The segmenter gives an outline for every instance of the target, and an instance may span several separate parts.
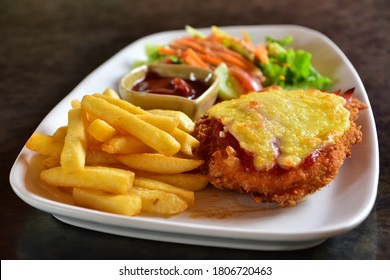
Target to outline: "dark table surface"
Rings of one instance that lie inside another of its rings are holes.
[[[209,1],[191,0],[187,1],[171,0],[114,1],[94,0],[73,1],[63,0],[48,1],[44,0],[0,0],[0,9],[0,117],[1,122],[0,167],[1,176],[0,197],[1,220],[0,241],[0,254],[2,259],[390,259],[390,186],[389,169],[390,161],[389,115],[390,105],[389,93],[390,83],[388,67],[390,60],[389,50],[390,8],[387,0],[338,1],[334,0],[320,1],[301,0],[297,1],[274,0],[270,1]],[[323,33],[336,43],[354,65],[364,84],[369,97],[377,125],[380,151],[380,174],[377,199],[369,216],[357,227],[348,232],[329,239],[320,245],[309,249],[282,252],[241,250],[176,244],[123,237],[82,229],[62,223],[49,214],[29,206],[16,196],[9,183],[9,174],[11,167],[23,145],[46,114],[88,74],[124,47],[143,36],[162,31],[182,29],[187,24],[197,27],[239,25],[294,24],[305,26]]]

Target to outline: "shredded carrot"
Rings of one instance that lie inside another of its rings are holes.
[[[235,65],[241,68],[246,69],[246,65],[240,60],[228,53],[223,52],[219,52],[215,55],[220,58],[224,60],[226,63]]]
[[[221,43],[223,38],[222,37],[215,34],[215,33],[211,33],[213,34],[210,34],[208,38],[210,40],[208,41],[213,41],[219,43]]]
[[[183,57],[183,61],[187,64],[191,66],[202,68],[203,68],[194,58],[190,56],[185,56],[187,57]]]
[[[186,50],[184,54],[183,59],[185,62],[189,62],[190,65],[192,65],[200,67],[205,69],[209,69],[209,67],[198,55],[192,48],[190,48]]]
[[[180,56],[177,50],[169,48],[164,47],[160,47],[158,51],[159,51],[160,54],[169,55],[171,55]]]
[[[160,53],[172,54],[176,55],[184,62],[191,65],[207,69],[215,69],[219,64],[224,63],[229,67],[237,67],[249,73],[256,73],[260,71],[255,65],[240,54],[231,50],[221,43],[221,38],[215,35],[211,35],[207,38],[183,37],[169,43],[169,48],[162,48]],[[251,49],[256,49],[258,58],[264,61],[268,57],[266,52],[261,47],[258,49],[250,42],[247,43],[251,45]]]
[[[239,67],[248,72],[254,72],[258,71],[258,70],[255,65],[254,65],[249,61],[241,55],[235,52],[228,49],[228,50],[224,52],[225,54],[224,56],[222,52],[222,55],[224,60],[226,60],[227,64],[231,63]]]
[[[198,40],[191,40],[196,38],[189,37],[185,37],[180,39],[179,39],[175,41],[175,42],[191,48],[194,50],[202,52],[205,49],[200,45],[198,44],[200,43],[196,41]]]
[[[222,59],[217,58],[217,57],[206,54],[203,54],[199,53],[198,55],[202,60],[211,65],[215,67],[216,67],[220,64],[224,62]]]
[[[267,49],[266,48],[264,45],[257,45],[255,49],[255,57],[259,59],[261,63],[267,64],[269,62]]]
[[[223,45],[218,42],[203,39],[203,40],[196,38],[198,44],[202,46],[202,48],[198,48],[201,52],[206,54],[210,56],[216,57],[218,59],[226,62],[229,64],[233,64],[241,68],[246,69],[252,69],[253,65],[243,57],[239,54],[233,51],[232,51]]]
[[[232,72],[231,72],[240,82],[246,91],[253,91],[254,87],[261,81],[262,77],[261,71],[253,63],[253,57],[249,58],[245,57],[241,54],[229,48],[222,43],[223,38],[213,34],[206,38],[188,37],[183,37],[169,43],[169,46],[160,48],[159,53],[167,55],[175,55],[184,63],[193,66],[212,70],[218,67],[221,63],[225,63]],[[254,55],[255,60],[258,60],[263,63],[268,63],[268,54],[264,45],[255,46],[251,41],[248,33],[243,32],[243,41],[244,47]]]

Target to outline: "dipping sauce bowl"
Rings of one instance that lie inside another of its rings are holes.
[[[119,87],[119,92],[122,98],[127,101],[146,110],[151,109],[164,109],[181,111],[187,114],[193,121],[206,112],[216,101],[218,95],[219,85],[218,87],[219,80],[216,74],[208,70],[192,66],[175,64],[151,64],[141,66],[134,69],[127,74],[120,80]]]

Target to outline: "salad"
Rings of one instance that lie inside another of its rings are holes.
[[[190,26],[185,26],[188,35],[172,41],[166,45],[146,44],[145,49],[147,61],[136,61],[134,66],[153,63],[186,64],[211,70],[219,76],[220,81],[219,98],[223,100],[236,98],[245,93],[256,91],[268,86],[276,85],[286,89],[315,89],[326,90],[332,83],[331,79],[320,74],[313,66],[311,62],[312,54],[302,49],[295,50],[288,45],[294,40],[290,35],[282,40],[266,37],[264,43],[256,44],[252,41],[249,34],[244,31],[241,38],[230,35],[216,26],[212,26],[207,36],[198,30]]]

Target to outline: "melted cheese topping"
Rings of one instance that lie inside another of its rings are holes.
[[[219,103],[209,109],[208,115],[220,120],[225,127],[225,131],[229,131],[239,142],[242,148],[255,154],[254,165],[258,170],[271,169],[276,163],[283,168],[295,167],[316,150],[327,144],[334,143],[337,138],[341,137],[350,126],[349,111],[344,107],[345,99],[334,94],[325,93],[317,90],[297,90],[287,91],[276,89],[271,89],[267,91],[244,95],[240,98]]]

